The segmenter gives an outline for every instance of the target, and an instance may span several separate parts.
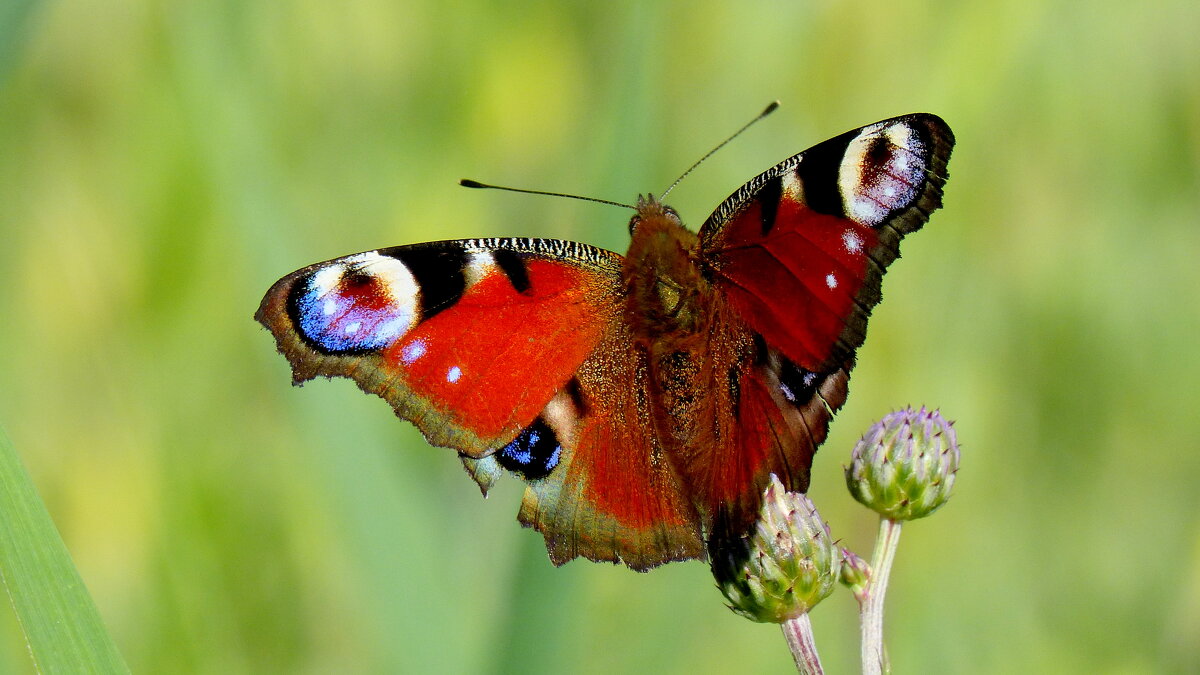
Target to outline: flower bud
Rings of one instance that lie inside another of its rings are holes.
[[[772,475],[770,485],[766,488],[760,518],[749,536],[725,547],[721,553],[712,557],[713,573],[732,610],[753,621],[781,623],[802,615],[831,593],[838,579],[841,554],[812,502],[803,494],[787,492],[776,476]]]
[[[860,603],[864,601],[871,574],[870,565],[864,560],[848,549],[842,548],[842,563],[840,577],[841,583],[849,588]]]
[[[854,498],[890,520],[911,520],[929,515],[949,499],[958,467],[960,454],[953,425],[937,411],[929,411],[922,407],[918,412],[909,408],[891,413],[871,427],[854,448],[850,465],[845,471],[847,485]]]

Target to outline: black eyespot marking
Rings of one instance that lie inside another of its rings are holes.
[[[819,213],[845,217],[843,198],[838,185],[841,163],[850,144],[862,131],[854,130],[823,142],[806,151],[802,160],[796,167],[795,172],[802,182],[805,202],[809,208]]]
[[[495,454],[497,461],[503,468],[520,475],[526,480],[536,480],[547,477],[560,462],[562,449],[552,429],[540,417],[527,427],[510,443]]]
[[[807,404],[813,397],[822,379],[821,375],[797,366],[788,360],[783,359],[779,374],[780,389],[786,399],[794,405],[799,406]]]
[[[354,266],[346,265],[333,289],[315,288],[312,281],[320,270],[315,270],[296,280],[288,292],[285,309],[299,338],[311,349],[324,355],[354,355],[370,353],[386,345],[394,336],[357,329],[365,325],[374,326],[382,320],[380,314],[394,315],[389,309],[374,311],[359,304],[364,299],[376,299],[386,294],[386,289],[381,288],[378,278]],[[329,302],[339,314],[334,318]],[[357,330],[347,330],[347,326],[355,326]]]
[[[421,319],[426,320],[457,303],[462,296],[466,288],[465,268],[467,263],[466,251],[460,245],[447,245],[436,249],[429,247],[410,248],[406,247],[398,250],[382,250],[378,253],[392,256],[404,263],[415,279],[420,289],[421,299]]]
[[[865,164],[872,167],[877,167],[885,164],[890,160],[892,152],[891,143],[884,135],[880,134],[872,138],[864,154]]]
[[[292,325],[296,328],[296,333],[304,343],[318,353],[329,355],[336,354],[353,354],[366,353],[369,349],[356,349],[343,345],[329,345],[314,336],[320,334],[319,328],[312,326],[309,317],[317,314],[316,295],[310,288],[310,282],[316,271],[297,279],[288,293],[285,308]]]
[[[531,286],[525,262],[515,251],[502,249],[493,251],[492,255],[495,262],[505,274],[516,291],[523,294],[527,293]]]
[[[767,235],[774,226],[779,205],[783,195],[782,176],[776,176],[763,184],[755,196],[760,208],[762,235]]]
[[[357,266],[349,266],[339,280],[339,287],[343,292],[362,288],[374,285],[377,281],[375,277],[367,273]]]

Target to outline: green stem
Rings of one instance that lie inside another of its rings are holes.
[[[862,638],[861,647],[862,667],[864,675],[879,675],[885,672],[890,672],[883,641],[883,622],[884,602],[889,577],[900,535],[902,522],[881,517],[879,532],[872,557],[870,578],[867,585],[866,598],[861,607],[861,620]]]
[[[824,672],[817,652],[810,619],[807,612],[797,617],[781,624],[781,628],[794,657],[798,672],[802,675],[823,675]]]

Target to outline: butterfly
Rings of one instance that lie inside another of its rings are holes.
[[[313,264],[285,276],[268,289],[255,318],[272,333],[298,384],[319,376],[352,378],[363,391],[385,398],[398,416],[415,424],[432,445],[454,449],[485,496],[502,474],[514,474],[528,484],[517,519],[542,533],[551,559],[558,566],[576,557],[623,563],[640,572],[670,561],[704,558],[718,532],[743,532],[753,523],[771,473],[792,491],[806,492],[813,455],[847,396],[847,383],[886,269],[899,256],[898,243],[939,208],[954,136],[939,116],[920,113],[888,119],[841,134],[785,160],[746,183],[718,206],[696,233],[685,227],[676,211],[649,195],[639,198],[629,225],[632,240],[625,256],[581,243],[551,239],[488,238],[422,243],[368,251]]]

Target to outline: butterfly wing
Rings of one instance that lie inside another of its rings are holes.
[[[647,357],[644,347],[634,340],[625,321],[611,324],[595,353],[581,365],[576,378],[548,407],[542,418],[548,421],[562,447],[560,466],[540,480],[530,480],[519,516],[522,523],[543,532],[551,559],[559,565],[579,555],[595,561],[621,562],[640,572],[669,561],[703,557],[704,549],[700,522],[686,487],[654,427]]]
[[[385,398],[401,418],[414,422],[432,444],[457,449],[466,468],[485,493],[504,471],[513,472],[529,484],[519,517],[524,524],[542,531],[552,559],[559,565],[577,556],[629,564],[635,570],[704,554],[696,516],[648,423],[644,361],[625,326],[620,255],[572,242],[528,239],[483,239],[426,243],[371,251],[312,265],[280,279],[267,293],[255,317],[275,335],[279,350],[290,360],[297,384],[318,376],[352,378],[363,390]]]
[[[753,179],[722,203],[701,229],[702,257],[720,293],[744,320],[795,365],[817,374],[852,363],[854,351],[862,344],[870,311],[880,301],[880,284],[886,268],[898,255],[900,238],[924,225],[932,211],[940,207],[947,162],[955,139],[943,120],[931,114],[914,114],[883,121],[842,134],[802,152]]]
[[[716,303],[730,331],[747,331],[756,347],[732,365],[729,392],[719,391],[731,412],[719,415],[720,436],[734,441],[714,444],[709,455],[690,463],[689,478],[707,491],[703,499],[712,515],[712,541],[719,544],[724,532],[736,537],[753,518],[770,473],[776,473],[791,490],[807,491],[812,456],[825,437],[831,417],[843,405],[856,349],[862,344],[870,311],[880,300],[880,283],[887,266],[898,256],[901,237],[920,228],[939,206],[953,137],[945,123],[934,115],[916,114],[887,120],[842,134],[794,156],[750,181],[721,204],[700,230],[701,259],[716,291]]]
[[[728,372],[727,380],[714,383],[716,442],[699,449],[699,457],[687,464],[688,483],[697,487],[697,501],[708,516],[708,537],[720,541],[724,535],[739,535],[755,521],[770,474],[775,474],[790,490],[804,492],[808,490],[813,455],[826,437],[832,413],[842,406],[847,394],[848,368],[835,368],[821,375],[800,369],[745,324],[732,317],[721,329],[730,335],[745,334],[737,343],[749,345],[738,352],[723,349],[721,353],[736,356],[726,363],[721,355],[714,356],[722,372]]]
[[[308,266],[281,279],[267,293],[255,317],[275,335],[279,350],[290,360],[296,384],[319,376],[351,378],[365,391],[387,399],[399,416],[416,424],[433,445],[453,448],[470,457],[481,457],[509,442],[534,419],[600,342],[602,331],[620,311],[619,255],[577,243],[531,239],[483,239],[426,243],[371,251]]]

